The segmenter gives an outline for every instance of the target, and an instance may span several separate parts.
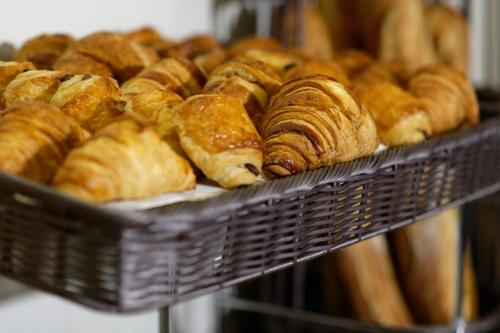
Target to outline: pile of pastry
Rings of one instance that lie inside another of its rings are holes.
[[[65,35],[42,35],[27,41],[17,52],[13,61],[0,64],[0,171],[47,184],[74,197],[95,202],[152,197],[163,193],[184,191],[195,187],[197,178],[204,177],[227,189],[251,185],[262,175],[273,178],[292,175],[369,155],[382,143],[390,147],[417,143],[430,137],[478,122],[478,109],[474,91],[464,73],[444,65],[431,65],[412,73],[398,60],[379,61],[360,51],[348,50],[339,53],[332,59],[319,59],[298,50],[287,48],[275,40],[251,36],[237,41],[224,48],[212,37],[198,35],[179,42],[167,40],[149,27],[125,34],[98,32],[77,40]]]

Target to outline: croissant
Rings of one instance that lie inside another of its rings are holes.
[[[379,134],[383,143],[390,147],[413,144],[423,141],[432,135],[432,130],[431,123],[424,104],[407,92],[391,82],[385,81],[371,83],[361,84],[354,86],[354,91],[361,102],[371,114],[375,122]]]
[[[4,94],[4,100],[7,106],[24,101],[37,100],[35,101],[49,102],[59,87],[60,83],[70,77],[61,72],[45,70],[34,70],[19,74],[6,88]]]
[[[295,79],[312,75],[323,75],[336,80],[348,88],[350,85],[350,81],[346,73],[342,67],[336,63],[332,61],[328,60],[322,60],[318,59],[316,60],[312,60],[302,65],[296,67],[292,69],[287,72],[285,77],[286,81],[294,80]]]
[[[224,94],[238,99],[244,106],[248,114],[259,131],[261,126],[261,122],[271,96],[278,90],[282,83],[281,79],[274,72],[270,67],[259,61],[249,59],[243,56],[239,56],[234,58],[215,69],[211,74],[205,87],[203,92]]]
[[[382,325],[402,327],[407,327],[414,323],[410,310],[406,303],[401,289],[398,282],[395,268],[393,264],[388,244],[384,236],[378,236],[341,250],[333,254],[330,258],[330,264],[337,267],[342,284],[346,291],[350,301],[352,309],[357,319]]]
[[[463,73],[445,65],[432,65],[424,68],[416,72],[411,78],[409,84],[409,88],[410,92],[421,100],[427,110],[434,134],[440,134],[452,130],[464,124],[477,124],[479,120],[479,110],[477,98],[474,89],[466,77]]]
[[[273,69],[280,77],[284,77],[286,72],[294,67],[298,66],[304,62],[302,58],[292,52],[274,51],[259,50],[253,49],[255,50],[249,50],[243,53],[244,56],[250,59],[260,61],[264,63]]]
[[[127,40],[137,42],[144,45],[149,47],[153,47],[157,43],[163,40],[163,39],[159,32],[154,29],[154,28],[145,26],[147,27],[142,27],[128,32],[123,35]]]
[[[66,76],[49,102],[60,109],[66,114],[73,118],[85,129],[91,132],[95,132],[111,122],[125,111],[119,88],[115,80],[105,77],[94,76],[86,74],[82,75]]]
[[[365,53],[361,51],[353,49],[348,49],[337,54],[333,59],[336,63],[342,67],[347,74],[350,79],[357,74],[368,67],[374,61],[372,57]]]
[[[263,157],[262,146],[262,141],[241,103],[236,99],[227,96],[214,94],[192,96],[173,110],[177,118],[177,133],[182,147],[191,160],[208,178],[213,180],[225,188],[233,188],[254,183],[261,171]]]
[[[15,79],[17,75],[23,72],[35,69],[32,63],[28,62],[6,62],[0,61],[0,110],[4,108],[5,104],[3,96],[6,88],[11,81]]]
[[[410,306],[418,321],[425,324],[444,325],[450,324],[455,317],[457,259],[454,254],[453,250],[458,248],[459,234],[459,213],[457,209],[451,209],[432,217],[405,228],[397,230],[391,235],[394,245],[396,257],[398,263],[403,288],[405,292]],[[469,321],[474,320],[477,314],[478,306],[478,299],[470,247],[466,251],[464,262],[463,303],[463,315]]]
[[[71,45],[64,54],[62,54],[53,65],[54,69],[65,73],[72,74],[89,74],[96,75],[104,77],[113,77],[113,72],[110,66],[104,63],[102,63],[90,56],[80,53],[71,50]]]
[[[86,74],[83,70],[71,65],[67,67],[65,66],[68,62],[67,58],[75,58],[80,59],[79,55],[83,55],[91,58],[100,64],[108,67],[117,79],[123,82],[133,77],[144,68],[152,64],[158,60],[157,54],[151,49],[137,42],[127,40],[124,36],[108,32],[98,32],[85,37],[77,41],[70,46],[58,61],[54,64],[54,68],[61,71],[73,74]],[[97,75],[102,73],[86,72]],[[88,58],[83,58],[87,61],[84,61],[88,63]]]
[[[202,90],[206,80],[204,75],[197,66],[190,61],[184,58],[166,58],[148,67],[142,71],[134,78],[124,84],[122,89],[126,89],[135,80],[142,80],[146,79],[160,83],[163,88],[171,90],[185,98],[195,94],[199,94]]]
[[[48,183],[52,178],[57,169],[71,149],[89,135],[80,128],[76,122],[56,108],[46,103],[30,101],[13,105],[7,108],[0,119],[0,171],[11,174],[22,176],[37,182]]]
[[[54,178],[53,184],[55,188],[77,198],[94,202],[104,202],[117,200],[150,197],[164,193],[181,191],[192,189],[195,185],[195,176],[187,161],[178,156],[174,152],[156,133],[151,127],[132,117],[124,117],[105,127],[82,145],[71,152],[57,172]]]
[[[144,79],[133,79],[129,81],[127,86],[121,88],[124,98],[128,101],[125,108],[126,112],[140,116],[148,120],[157,130],[161,136],[165,136],[172,132],[174,124],[170,115],[162,115],[162,113],[170,113],[173,107],[183,102],[183,98],[177,94],[165,88],[155,81]]]
[[[342,84],[327,77],[318,75],[294,80],[286,83],[272,99],[262,124],[265,152],[264,171],[271,177],[291,175],[340,162],[348,161],[371,154],[377,147],[379,143],[374,122],[368,113]]]
[[[21,62],[24,61],[28,61],[34,64],[37,69],[48,69],[52,67],[55,62],[64,52],[70,44],[74,41],[71,36],[64,34],[54,34],[52,35],[40,35],[26,41],[14,55],[14,60]]]
[[[434,41],[434,45],[437,62],[445,64],[467,73],[469,66],[469,29],[466,21],[462,15],[445,6],[436,4],[427,6],[425,10],[425,25],[432,41]]]
[[[234,42],[229,46],[228,51],[229,56],[236,56],[244,53],[250,50],[275,51],[283,51],[283,47],[281,43],[275,39],[257,36],[248,36],[240,39]]]

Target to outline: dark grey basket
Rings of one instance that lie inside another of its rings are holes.
[[[459,205],[500,189],[500,118],[495,118],[472,128],[410,147],[389,150],[378,155],[223,194],[215,198],[200,202],[182,203],[141,212],[123,213],[73,200],[50,189],[16,177],[0,174],[0,274],[96,309],[123,312],[131,312],[159,308],[270,273],[407,224],[446,207]]]

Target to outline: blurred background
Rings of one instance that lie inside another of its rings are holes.
[[[9,42],[18,47],[26,39],[42,33],[65,32],[77,37],[99,30],[126,31],[146,25],[154,27],[167,38],[180,39],[195,33],[209,33],[228,22],[217,22],[221,17],[215,15],[215,9],[219,2],[210,0],[151,0],[133,1],[125,0],[120,2],[101,0],[73,1],[51,0],[39,1],[20,0],[10,2],[0,22],[0,42]],[[158,313],[152,313],[129,316],[117,316],[97,313],[40,292],[33,291],[8,280],[0,279],[0,332],[16,333],[35,332],[39,333],[80,332],[158,332]],[[471,78],[476,86],[494,88],[500,87],[500,0],[470,0],[468,4],[468,14],[471,33]],[[214,323],[213,312],[197,311],[195,323]],[[214,299],[209,297],[192,306],[208,309],[213,305]],[[176,310],[180,319],[189,320],[189,311],[181,307]],[[468,1],[449,1],[450,6],[461,8]],[[202,332],[197,329],[191,326],[193,332]],[[218,32],[218,36],[224,36],[224,32]]]

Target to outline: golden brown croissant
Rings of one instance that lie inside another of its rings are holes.
[[[15,79],[17,75],[23,72],[35,69],[35,67],[29,62],[6,62],[0,61],[0,110],[4,108],[5,106],[4,98],[3,97],[5,90],[11,81]]]
[[[107,126],[98,132],[81,146],[73,150],[68,156],[54,178],[53,185],[58,189],[77,198],[95,202],[103,202],[117,200],[150,197],[164,193],[188,190],[195,186],[195,176],[187,161],[178,156],[174,152],[157,134],[152,128],[135,118],[129,117],[124,117]]]
[[[236,99],[227,96],[214,94],[192,96],[173,110],[177,118],[177,131],[182,147],[191,160],[208,178],[213,180],[225,188],[233,188],[254,183],[261,172],[263,155],[262,148],[262,141],[241,103]]]
[[[431,136],[432,132],[431,123],[423,103],[401,88],[391,82],[385,81],[371,83],[359,84],[354,87],[354,91],[362,103],[371,114],[377,127],[378,132],[383,143],[390,147],[413,144],[422,141]]]
[[[86,71],[95,67],[104,72],[103,65],[108,67],[112,72],[114,77],[123,82],[134,76],[145,67],[149,66],[158,60],[157,54],[151,49],[137,42],[128,40],[122,35],[106,32],[98,32],[85,37],[72,44],[54,65],[54,69],[73,74],[84,74],[88,73],[98,75],[103,73],[90,72]],[[67,59],[72,58],[81,59],[80,55],[86,56],[81,61],[87,65],[82,69],[71,64]],[[90,67],[88,57],[92,58],[95,61]],[[101,65],[96,65],[95,62]]]
[[[159,41],[163,40],[163,38],[158,31],[151,27],[146,26],[133,30],[129,31],[123,35],[128,40],[138,42],[144,45],[151,47],[155,45]]]
[[[38,182],[46,183],[50,181],[57,169],[71,149],[88,135],[75,121],[56,108],[46,103],[30,101],[13,105],[7,108],[0,119],[0,171],[11,174],[22,176]]]
[[[33,70],[19,74],[7,87],[4,94],[4,100],[7,106],[24,101],[37,100],[35,101],[49,102],[59,87],[60,83],[70,77],[61,72],[45,70]]]
[[[294,80],[285,84],[273,98],[262,124],[265,150],[266,155],[264,165],[264,171],[271,177],[291,175],[340,162],[348,161],[371,154],[379,144],[374,122],[368,112],[364,109],[344,86],[330,78],[318,75]]]
[[[286,72],[295,67],[298,66],[304,62],[303,58],[299,57],[298,55],[291,52],[277,51],[273,51],[259,50],[253,49],[255,50],[249,50],[243,53],[244,56],[250,59],[260,61],[271,67],[280,77],[284,77]]]
[[[58,59],[53,65],[54,69],[65,73],[72,74],[89,74],[96,75],[104,77],[113,77],[113,72],[110,66],[104,63],[102,63],[90,56],[80,53],[71,50],[71,45],[66,52],[61,55]]]
[[[281,79],[274,72],[270,67],[261,62],[250,59],[243,56],[239,56],[234,58],[215,69],[211,74],[205,87],[204,91],[208,93],[218,93],[227,95],[238,99],[244,106],[248,114],[259,131],[261,126],[262,117],[263,117],[271,96],[278,90],[282,83]]]
[[[172,108],[182,102],[183,98],[174,92],[163,87],[159,82],[142,78],[136,78],[128,81],[121,89],[124,98],[127,102],[125,110],[130,113],[143,117],[149,121],[158,131],[161,136],[166,136],[173,130],[174,124],[169,115],[162,115],[162,113],[169,113]]]
[[[382,325],[405,327],[414,323],[412,315],[406,303],[396,275],[386,238],[381,235],[339,251],[329,258],[331,264],[337,267],[342,284],[347,292],[353,311],[357,319]]]
[[[349,78],[353,78],[357,74],[365,69],[374,62],[373,58],[366,53],[359,50],[352,49],[348,49],[343,51],[339,53],[334,57],[334,61],[342,67],[347,74]]]
[[[400,269],[402,285],[406,294],[410,306],[417,320],[424,324],[447,325],[453,321],[455,313],[456,281],[457,259],[455,255],[458,247],[459,233],[458,221],[460,217],[457,209],[451,209],[405,228],[396,230],[392,236],[395,246],[395,253]],[[474,273],[471,257],[471,252],[469,247],[464,263],[464,295],[463,312],[466,319],[470,321],[476,317],[478,304]]]
[[[315,59],[308,62],[302,65],[296,67],[290,70],[286,74],[285,79],[288,81],[302,77],[313,75],[323,75],[331,78],[336,80],[348,88],[350,85],[350,81],[346,73],[342,67],[338,64],[334,62],[329,60],[325,60]]]
[[[228,50],[229,56],[236,56],[244,53],[250,50],[275,51],[283,51],[283,47],[280,42],[275,39],[257,36],[248,36],[250,37],[245,37],[234,42],[229,46]]]
[[[94,76],[88,74],[82,75],[66,76],[64,82],[61,83],[55,94],[51,98],[50,103],[61,109],[66,114],[73,118],[85,129],[91,132],[95,132],[108,124],[124,112],[124,105],[118,85],[114,79],[105,77]]]
[[[469,66],[469,29],[466,21],[462,15],[443,5],[436,4],[427,6],[425,10],[425,25],[430,35],[434,45],[437,62],[445,64],[467,73]]]
[[[39,69],[47,69],[51,68],[55,62],[64,52],[70,44],[74,41],[71,36],[64,34],[55,34],[51,35],[40,35],[26,41],[16,53],[13,59],[20,62],[25,61],[29,61],[35,65]]]
[[[472,85],[463,73],[445,65],[433,65],[422,69],[416,72],[411,78],[409,84],[409,89],[411,93],[420,99],[427,109],[434,134],[440,134],[452,130],[464,124],[477,124],[479,120],[479,109],[476,95]]]
[[[160,83],[163,88],[168,89],[180,95],[185,98],[195,94],[199,94],[202,90],[206,80],[204,75],[197,66],[190,61],[184,58],[166,58],[146,68],[142,71],[134,78],[127,82],[122,87],[122,89],[126,89],[136,80],[142,80],[146,79]]]

